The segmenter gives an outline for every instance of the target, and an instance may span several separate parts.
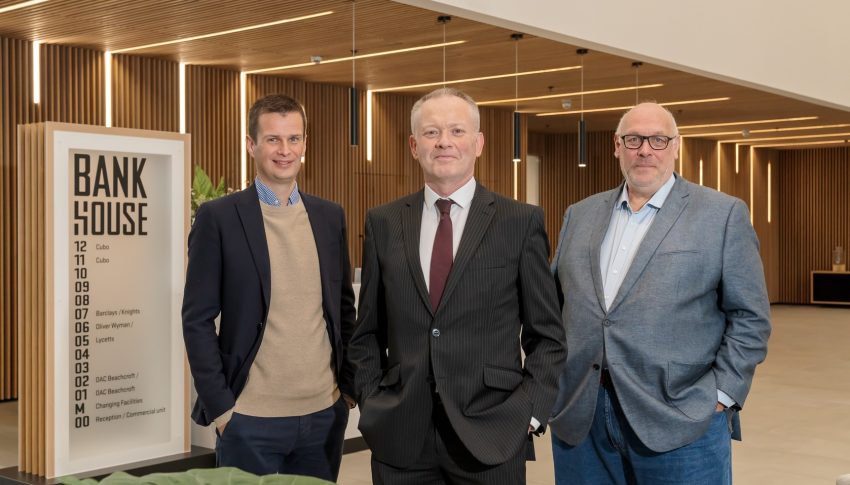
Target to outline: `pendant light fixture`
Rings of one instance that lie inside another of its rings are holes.
[[[514,41],[515,61],[515,108],[513,114],[513,163],[521,163],[521,116],[518,110],[518,81],[519,77],[518,60],[518,49],[519,41],[523,38],[523,34],[519,33],[513,33],[510,38]]]
[[[639,104],[639,70],[643,63],[639,61],[634,61],[631,65],[635,72],[635,105]]]
[[[349,111],[350,145],[355,146],[359,145],[359,97],[355,82],[356,78],[356,29],[356,0],[351,0],[352,12],[352,48],[351,46],[352,56],[351,64],[352,72],[352,81],[349,90]]]
[[[581,62],[580,85],[580,108],[581,110],[580,119],[578,123],[578,166],[584,169],[587,165],[587,139],[586,126],[584,118],[584,107],[583,103],[584,91],[584,56],[588,53],[588,49],[580,48],[575,53],[579,55]]]
[[[442,70],[443,78],[442,76],[443,88],[446,84],[446,27],[448,23],[452,20],[452,17],[447,15],[440,15],[437,19],[438,23],[442,24],[443,45],[442,50]]]

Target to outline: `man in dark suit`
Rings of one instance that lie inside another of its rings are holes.
[[[525,464],[532,433],[542,431],[553,402],[557,377],[565,357],[564,333],[555,304],[556,290],[547,266],[548,247],[541,210],[497,195],[478,185],[473,176],[475,161],[482,151],[484,138],[479,131],[479,113],[474,101],[460,91],[444,88],[426,95],[412,107],[410,148],[423,169],[425,189],[368,212],[366,220],[362,279],[357,326],[349,345],[350,361],[355,372],[355,392],[361,407],[360,429],[372,452],[373,483],[380,484],[462,483],[495,485],[525,483]]]
[[[644,484],[720,485],[731,483],[731,438],[737,435],[738,414],[748,394],[756,366],[765,358],[770,330],[769,307],[758,242],[743,201],[689,182],[673,173],[680,140],[673,115],[655,103],[641,103],[624,115],[614,137],[615,152],[625,179],[621,186],[585,199],[567,209],[553,263],[569,342],[568,362],[560,379],[560,390],[550,423],[557,484]]]
[[[299,191],[296,181],[306,146],[306,116],[300,103],[284,95],[271,95],[257,101],[250,110],[247,147],[256,162],[257,174],[252,187],[199,206],[189,239],[189,258],[183,306],[183,329],[188,358],[198,395],[192,418],[200,425],[215,423],[218,436],[216,448],[218,466],[235,466],[256,474],[291,473],[336,480],[340,466],[343,438],[349,407],[340,395],[348,384],[340,380],[345,345],[355,317],[344,213],[340,206]],[[217,334],[214,319],[220,315],[220,327]]]

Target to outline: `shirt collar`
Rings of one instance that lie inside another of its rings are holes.
[[[255,177],[254,184],[260,201],[270,206],[279,207],[282,205],[275,192],[261,181],[259,177]],[[300,200],[300,193],[296,182],[291,193],[288,198],[288,205],[296,205]]]
[[[466,208],[470,206],[477,185],[474,176],[469,181],[447,197],[444,198],[450,199],[461,208]],[[428,210],[432,210],[436,201],[443,198],[427,185],[426,184],[424,192],[425,205]]]
[[[656,209],[660,209],[663,205],[670,193],[677,177],[675,172],[656,192],[644,206],[650,206]],[[616,203],[616,208],[628,208],[628,185],[625,184]]]

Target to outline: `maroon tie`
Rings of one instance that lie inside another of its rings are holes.
[[[429,290],[432,309],[437,311],[453,261],[452,221],[451,223],[450,212],[453,201],[449,199],[441,199],[436,201],[436,205],[441,214],[435,237],[431,257]]]

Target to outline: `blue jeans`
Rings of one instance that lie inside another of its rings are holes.
[[[731,440],[726,412],[716,412],[709,427],[703,436],[688,445],[663,453],[654,452],[643,445],[629,425],[615,397],[610,395],[608,390],[600,386],[594,418],[588,435],[578,446],[571,446],[552,435],[556,485],[630,485],[634,484],[671,485],[731,485]]]

